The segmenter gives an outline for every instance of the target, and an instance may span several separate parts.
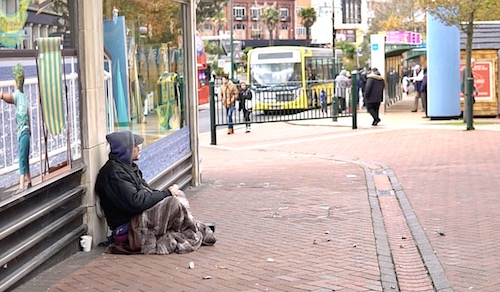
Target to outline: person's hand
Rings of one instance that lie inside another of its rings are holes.
[[[169,187],[168,188],[168,189],[172,195],[173,197],[182,196],[183,194],[182,190],[180,190],[177,184],[175,184]]]

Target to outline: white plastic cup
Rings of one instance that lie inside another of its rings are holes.
[[[84,252],[89,252],[91,251],[92,241],[92,236],[86,235],[82,236],[81,237],[80,244],[82,247]]]

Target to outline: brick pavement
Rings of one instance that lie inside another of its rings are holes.
[[[203,247],[191,254],[159,256],[122,256],[103,254],[97,249],[83,261],[81,253],[22,286],[16,291],[43,291],[48,286],[50,291],[233,291],[498,291],[500,287],[500,256],[497,251],[500,235],[498,210],[500,199],[496,194],[500,184],[498,141],[498,119],[477,120],[476,131],[464,131],[465,125],[459,121],[436,122],[421,118],[421,113],[406,112],[405,101],[385,114],[379,127],[371,127],[366,113],[359,113],[358,130],[351,130],[346,119],[332,127],[331,121],[317,121],[306,123],[277,123],[255,126],[249,135],[237,128],[235,135],[218,135],[218,146],[209,146],[209,136],[202,135],[200,143],[202,156],[203,186],[187,191],[195,217],[201,220],[217,222],[216,232],[218,241],[214,247]],[[195,263],[195,269],[187,268],[190,261]]]

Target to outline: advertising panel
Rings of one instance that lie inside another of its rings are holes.
[[[493,65],[491,61],[477,61],[472,69],[472,72],[474,80],[474,84],[479,94],[475,95],[476,101],[481,100],[485,101],[488,100],[494,101],[493,91],[493,80],[492,71]],[[460,68],[460,81],[462,84],[463,71],[465,67],[465,63],[461,63]],[[463,100],[464,96],[462,92],[459,97]]]

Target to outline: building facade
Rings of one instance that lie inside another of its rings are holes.
[[[317,0],[312,0],[311,5],[317,11],[318,19],[311,29],[312,42],[318,44],[331,44],[333,37],[333,29],[335,29],[335,42],[342,41],[356,44],[358,47],[363,40],[364,36],[368,30],[368,0],[335,0],[331,1]]]
[[[301,9],[311,7],[316,10],[317,21],[311,28],[311,44],[316,45],[331,45],[333,37],[333,27],[335,27],[335,41],[345,41],[359,45],[368,30],[369,24],[369,0],[334,0],[330,1],[320,0],[278,0],[274,4],[280,15],[280,20],[274,32],[273,40],[306,40],[306,30],[297,14]],[[219,35],[223,39],[229,39],[231,31],[230,22],[231,14],[233,18],[233,40],[249,41],[256,40],[270,40],[269,30],[261,20],[261,15],[264,9],[270,5],[265,2],[246,0],[234,0],[224,7],[224,18],[209,21],[204,24],[201,33],[206,39]]]
[[[265,8],[270,6],[267,2],[263,2],[248,0],[235,0],[230,2],[224,8],[225,19],[216,19],[206,22],[203,26],[203,30],[200,32],[202,36],[207,37],[221,35],[229,36],[231,29],[230,24],[232,15],[233,27],[233,38],[240,41],[249,40],[269,40],[271,36],[269,30],[263,22],[261,16]],[[295,0],[278,0],[273,4],[279,13],[279,21],[273,33],[273,40],[286,40],[305,39],[305,30],[300,30],[297,34],[297,8]],[[300,0],[306,4],[311,0]]]

